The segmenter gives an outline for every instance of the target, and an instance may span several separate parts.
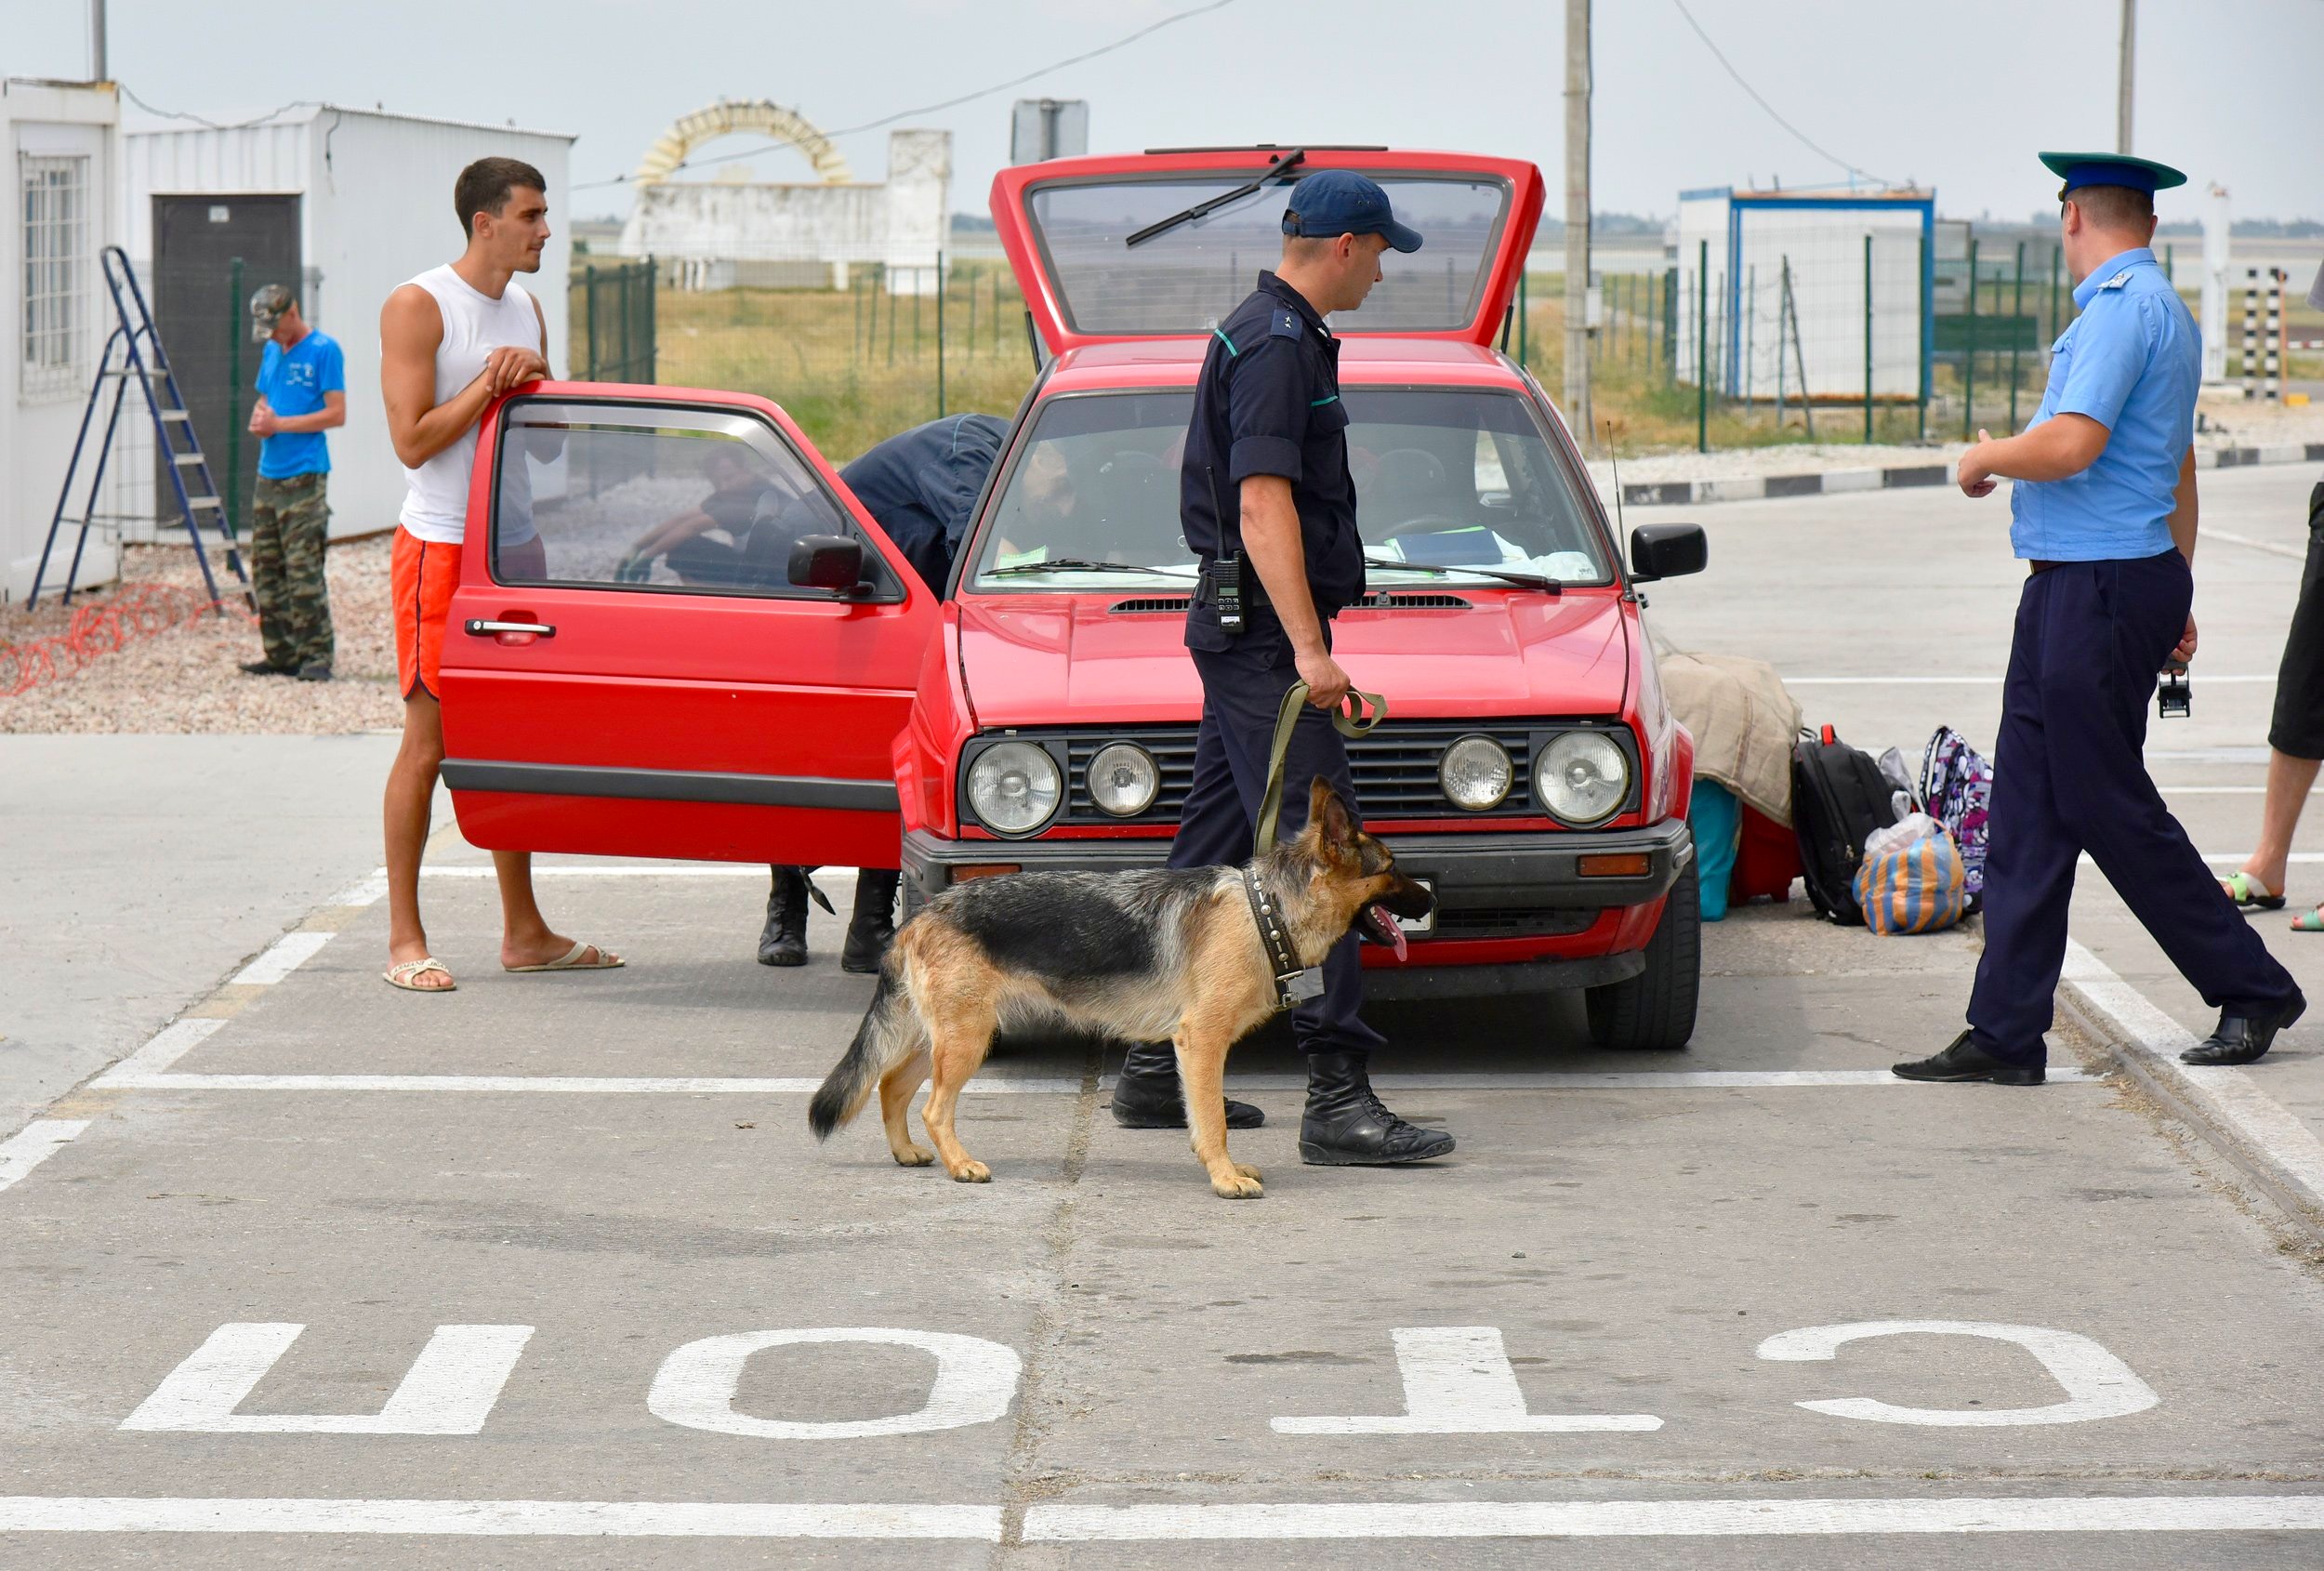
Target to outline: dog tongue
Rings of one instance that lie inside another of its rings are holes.
[[[1407,956],[1407,942],[1404,931],[1394,916],[1380,904],[1374,904],[1367,907],[1368,913],[1377,924],[1387,932],[1397,958],[1402,962]]]

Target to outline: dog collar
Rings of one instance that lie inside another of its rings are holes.
[[[1303,1000],[1320,996],[1324,989],[1319,968],[1301,968],[1276,904],[1267,896],[1254,870],[1246,866],[1241,876],[1248,901],[1264,946],[1274,984],[1276,1010],[1288,1010]]]

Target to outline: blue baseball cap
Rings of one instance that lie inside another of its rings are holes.
[[[1285,235],[1331,239],[1342,234],[1382,234],[1393,249],[1404,254],[1418,251],[1423,244],[1420,233],[1394,220],[1387,192],[1378,183],[1353,171],[1334,169],[1308,175],[1292,187],[1288,207],[1281,223]]]

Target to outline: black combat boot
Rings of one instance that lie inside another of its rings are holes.
[[[1134,1129],[1182,1129],[1188,1125],[1174,1047],[1166,1043],[1130,1043],[1116,1082],[1111,1108],[1119,1126]],[[1226,1127],[1242,1130],[1261,1127],[1265,1120],[1262,1109],[1227,1098],[1224,1102]]]
[[[1338,1051],[1310,1052],[1310,1088],[1301,1125],[1300,1147],[1302,1161],[1310,1165],[1397,1165],[1429,1160],[1451,1154],[1456,1142],[1449,1133],[1420,1129],[1388,1111],[1370,1089],[1364,1054]]]
[[[894,936],[893,908],[901,876],[896,870],[863,869],[858,874],[853,905],[840,960],[842,970],[860,974],[876,973]]]
[[[804,966],[807,959],[806,923],[809,885],[806,872],[798,866],[772,866],[772,879],[765,924],[759,942],[758,959],[761,965],[787,967]]]

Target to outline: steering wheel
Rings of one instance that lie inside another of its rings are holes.
[[[1424,514],[1406,520],[1383,533],[1378,537],[1384,540],[1396,538],[1410,534],[1440,532],[1448,529],[1457,530],[1478,526],[1445,515]]]

